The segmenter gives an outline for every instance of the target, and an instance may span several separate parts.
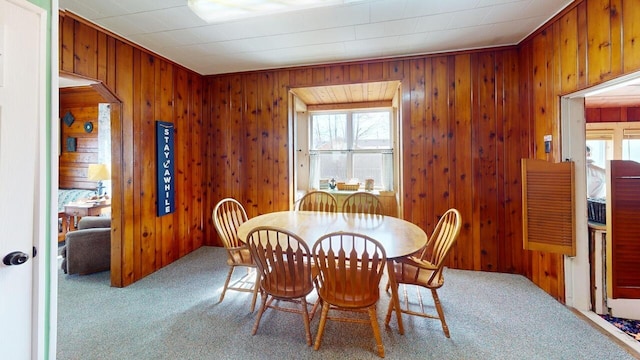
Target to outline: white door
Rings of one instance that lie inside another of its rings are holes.
[[[45,259],[41,254],[33,258],[33,247],[44,250],[45,238],[45,171],[44,167],[46,130],[45,57],[46,44],[45,40],[46,16],[41,9],[24,0],[0,0],[0,324],[0,357],[4,359],[29,359],[39,357],[42,353],[42,330],[38,330],[42,317],[42,288]],[[13,257],[13,265],[5,264],[6,255],[14,252],[24,255]]]

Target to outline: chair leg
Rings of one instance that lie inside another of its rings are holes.
[[[444,314],[441,303],[437,294],[437,293],[436,289],[431,289],[431,291],[434,301],[435,306],[439,316],[445,336],[450,339],[450,335],[448,327],[446,323]]]
[[[303,308],[302,317],[303,315],[303,321],[305,328],[307,344],[309,346],[313,345],[312,344],[312,340],[310,326],[309,312],[308,311],[306,298],[304,297],[302,298],[301,299],[301,304]]]
[[[394,311],[394,303],[393,299],[390,299],[388,308],[387,313],[385,319],[385,326],[388,327],[392,316],[392,312]],[[396,309],[396,311],[400,311],[400,309]],[[396,287],[396,294],[398,289]],[[392,285],[388,284],[389,287]]]
[[[226,292],[231,278],[234,270],[234,266],[230,266],[228,274],[224,285],[223,290],[220,297],[219,302],[222,302]]]
[[[379,326],[377,319],[376,304],[368,308],[368,311],[373,332],[374,336],[377,346],[378,355],[384,359],[385,354],[384,347],[381,336]]]
[[[262,296],[261,306],[257,315],[256,320],[254,324],[254,326],[252,330],[252,335],[255,335],[257,332],[261,318],[267,306],[267,301],[268,295],[265,293],[261,291],[261,298]]]
[[[314,303],[310,314],[309,315],[309,321],[313,321],[312,320],[314,317],[318,307],[322,299],[318,298],[315,303]]]
[[[254,286],[252,298],[251,309],[251,313],[253,313],[255,309],[255,306],[258,292],[260,285],[261,276],[260,272],[256,269],[254,269],[256,276],[255,280],[254,281]]]
[[[328,302],[323,302],[322,311],[320,320],[315,341],[314,350],[318,350],[320,346],[326,322],[329,309],[330,306]]]

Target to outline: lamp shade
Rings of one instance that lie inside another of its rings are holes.
[[[88,168],[88,173],[87,178],[90,180],[97,181],[110,180],[110,172],[106,164],[90,164]]]

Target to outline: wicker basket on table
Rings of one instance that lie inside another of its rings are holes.
[[[357,191],[359,188],[359,184],[347,184],[343,182],[338,182],[336,185],[338,190],[353,191]]]

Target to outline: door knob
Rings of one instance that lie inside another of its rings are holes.
[[[23,252],[18,251],[14,251],[6,255],[3,259],[3,263],[6,265],[20,265],[24,263],[29,259],[29,255]]]

